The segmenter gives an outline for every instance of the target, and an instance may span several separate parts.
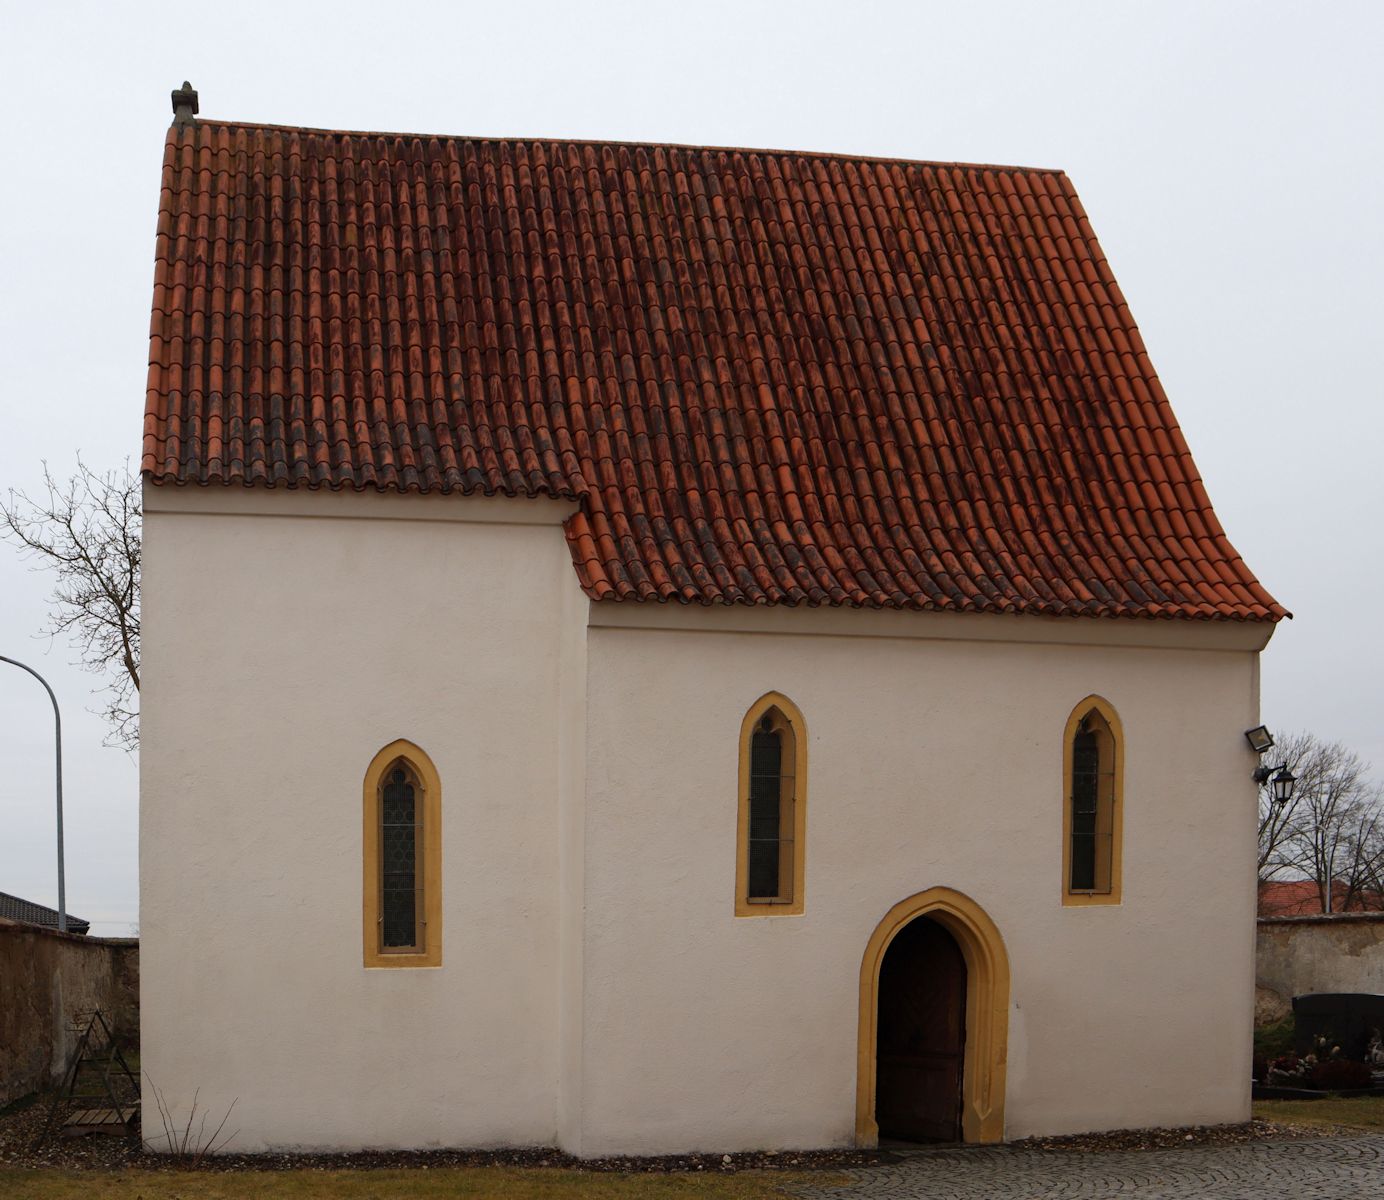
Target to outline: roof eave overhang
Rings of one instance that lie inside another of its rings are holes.
[[[588,626],[595,628],[713,633],[972,641],[1258,652],[1268,643],[1275,627],[1274,622],[1180,618],[1069,616],[888,610],[772,605],[692,605],[618,601],[592,602]]]
[[[561,526],[580,506],[575,500],[520,496],[449,493],[405,494],[387,490],[271,487],[234,484],[179,484],[154,482],[145,476],[142,499],[145,514],[324,519],[369,519]]]

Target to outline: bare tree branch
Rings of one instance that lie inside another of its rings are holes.
[[[139,479],[127,469],[96,474],[78,458],[77,471],[64,485],[56,482],[45,463],[44,480],[47,495],[36,500],[12,489],[7,502],[0,501],[0,534],[18,546],[41,569],[51,570],[56,577],[48,635],[69,635],[78,646],[82,666],[106,677],[104,714],[111,728],[107,742],[131,750],[137,746],[140,636],[139,593],[141,556],[141,499]]]
[[[1266,883],[1296,868],[1298,856],[1296,843],[1303,821],[1302,805],[1308,782],[1300,776],[1293,798],[1285,805],[1274,804],[1270,783],[1266,781],[1260,785],[1258,800],[1259,823],[1258,828],[1258,875],[1261,883]],[[1272,756],[1298,773],[1298,767],[1307,757],[1312,735],[1304,733],[1279,734]]]
[[[1328,742],[1308,732],[1280,734],[1271,756],[1287,765],[1297,778],[1293,799],[1285,806],[1274,805],[1268,782],[1261,786],[1259,798],[1259,879],[1262,884],[1285,874],[1314,881],[1323,913],[1381,907],[1380,881],[1384,873],[1384,791],[1370,780],[1368,765],[1338,742]]]

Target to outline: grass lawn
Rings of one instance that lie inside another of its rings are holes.
[[[546,1169],[490,1168],[449,1168],[396,1171],[306,1171],[222,1173],[196,1172],[0,1170],[0,1195],[6,1200],[285,1200],[370,1200],[493,1197],[504,1200],[621,1200],[638,1197],[672,1200],[783,1200],[782,1185],[806,1178],[788,1172],[725,1174],[612,1174]],[[813,1175],[813,1182],[830,1182],[832,1175]]]
[[[1268,1100],[1254,1102],[1253,1109],[1254,1118],[1275,1122],[1311,1126],[1349,1126],[1373,1130],[1384,1130],[1384,1096],[1369,1096],[1350,1098],[1331,1098],[1320,1100]]]

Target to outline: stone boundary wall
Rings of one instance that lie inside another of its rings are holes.
[[[70,1029],[77,1013],[97,1006],[112,1020],[118,1035],[138,1035],[139,951],[136,939],[109,939],[61,933],[32,925],[0,919],[0,1106],[57,1082],[69,1063],[78,1038]]]
[[[1384,994],[1384,913],[1351,913],[1289,917],[1260,917],[1257,923],[1257,992],[1256,1017],[1261,1023],[1288,1015],[1293,996],[1316,992]]]

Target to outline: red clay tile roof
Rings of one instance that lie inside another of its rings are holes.
[[[1285,613],[1255,580],[1222,531],[1124,301],[1067,176],[1056,171],[891,161],[771,151],[330,132],[202,121],[168,131],[160,205],[143,470],[155,482],[567,497],[581,502],[566,532],[581,584],[591,598],[824,605],[1111,616],[1277,619]]]
[[[1320,889],[1314,880],[1262,881],[1258,887],[1258,916],[1295,916],[1324,914],[1323,901]],[[1365,891],[1352,895],[1347,881],[1339,880],[1333,884],[1333,911],[1338,912],[1373,912],[1384,911],[1384,895],[1371,891]]]

